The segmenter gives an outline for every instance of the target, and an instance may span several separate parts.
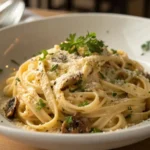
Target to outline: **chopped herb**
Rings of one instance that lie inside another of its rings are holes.
[[[90,103],[87,101],[85,101],[81,103],[77,106],[82,107],[88,105]]]
[[[74,85],[77,86],[73,88],[69,88],[69,91],[72,92],[79,91],[84,92],[85,90],[82,83],[83,81],[81,79]]]
[[[43,50],[41,51],[42,57],[40,57],[40,59],[41,61],[45,59],[48,54],[47,50]]]
[[[128,110],[132,110],[132,107],[130,106],[128,106]]]
[[[66,123],[69,124],[73,123],[73,121],[72,116],[68,116],[67,118],[66,116]]]
[[[77,86],[77,89],[75,89],[82,92],[86,91],[85,90],[83,86],[83,82],[81,78],[75,85]]]
[[[90,132],[91,133],[96,133],[103,132],[103,131],[97,128],[92,128]]]
[[[69,52],[70,53],[75,53],[79,54],[78,52],[79,48],[83,48],[85,53],[84,52],[84,56],[86,56],[90,55],[95,52],[101,54],[103,51],[104,46],[105,46],[103,41],[99,41],[96,37],[96,34],[94,33],[87,33],[87,35],[86,36],[82,36],[76,37],[76,34],[71,34],[70,33],[69,38],[67,38],[65,42],[63,42],[59,45],[61,49],[61,50],[65,50]]]
[[[53,64],[51,68],[50,71],[54,71],[58,68],[58,64],[54,65]]]
[[[87,50],[87,51],[84,52],[84,56],[90,56],[92,53],[91,52]]]
[[[99,73],[100,77],[103,79],[105,79],[105,77],[100,71]]]
[[[141,57],[142,56],[146,53],[141,53]]]
[[[12,59],[11,62],[19,66],[20,64],[16,61]]]
[[[21,82],[19,78],[18,77],[15,79],[16,81],[15,85],[17,85],[18,82]]]
[[[37,110],[41,110],[42,108],[46,107],[46,103],[44,103],[42,99],[38,99],[40,100],[36,103],[36,106]]]
[[[16,81],[20,82],[20,80],[17,76]]]
[[[112,49],[110,50],[114,53],[112,54],[117,54],[117,50]]]
[[[0,68],[0,73],[4,72],[2,71],[4,70]]]
[[[114,97],[117,96],[117,93],[112,93],[113,98]]]
[[[125,118],[127,119],[131,118],[132,114],[128,114]]]
[[[142,47],[141,45],[142,50],[148,52],[146,51],[150,51],[150,41],[145,42],[147,43],[142,44]]]

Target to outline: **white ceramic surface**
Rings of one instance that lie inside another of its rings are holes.
[[[150,39],[150,20],[136,17],[132,17],[120,15],[104,14],[76,14],[72,15],[69,15],[57,17],[53,17],[39,21],[34,22],[30,23],[21,24],[16,26],[0,30],[0,68],[4,69],[3,73],[0,75],[0,79],[3,80],[10,71],[11,70],[4,67],[8,64],[10,69],[16,65],[12,64],[10,60],[13,59],[17,60],[20,63],[24,62],[26,58],[30,57],[38,52],[43,49],[51,48],[54,44],[58,44],[62,41],[67,37],[69,33],[77,33],[78,35],[82,35],[87,33],[87,31],[92,32],[96,32],[99,39],[104,40],[111,48],[118,49],[122,49],[128,53],[131,58],[141,61],[147,69],[150,68],[149,62],[150,56],[150,52],[148,52],[143,56],[141,56],[142,51],[141,48],[141,44],[142,44]],[[72,134],[58,134],[40,133],[22,130],[17,128],[0,115],[0,134],[6,135],[12,139],[40,148],[44,148],[52,150],[96,150],[115,148],[131,144],[150,137],[150,121],[145,121],[133,127],[126,129],[106,133],[74,135]]]

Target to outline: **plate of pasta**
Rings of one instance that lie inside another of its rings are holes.
[[[90,150],[95,149],[108,149],[128,145],[150,137],[150,66],[149,62],[150,50],[150,36],[146,34],[150,29],[149,25],[150,21],[145,19],[120,15],[104,14],[76,14],[63,16],[54,17],[29,23],[26,23],[0,30],[1,51],[0,72],[1,85],[0,108],[0,133],[16,140],[41,148],[57,150],[61,147],[64,150],[73,150],[77,148]]]

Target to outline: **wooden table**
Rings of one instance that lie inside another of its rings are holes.
[[[30,147],[30,146],[22,144],[23,143],[19,143],[15,141],[13,141],[5,137],[0,135],[0,150],[38,150],[40,149]],[[117,149],[115,150],[150,150],[150,138],[148,139],[143,141],[132,145]],[[46,17],[51,16],[63,14],[67,13],[68,12],[62,11],[54,11],[50,10],[52,11],[37,9],[32,9],[32,11],[36,14]]]

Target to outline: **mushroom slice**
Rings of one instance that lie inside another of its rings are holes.
[[[16,97],[15,97],[13,98],[12,98],[8,101],[4,110],[5,110],[6,117],[10,119],[14,118],[15,114],[18,101]]]
[[[65,90],[67,87],[72,85],[76,83],[81,80],[82,80],[82,75],[84,75],[80,72],[77,73],[68,75],[65,75],[60,78],[56,81],[57,83],[57,85],[56,85],[58,89],[63,90]]]
[[[146,72],[147,73],[143,73],[143,74],[145,77],[146,78],[150,81],[150,74]]]
[[[72,116],[72,121],[69,123],[66,122],[68,121],[64,121],[62,124],[61,129],[62,133],[89,133],[90,129],[89,126],[90,128],[90,123],[89,119],[77,116]]]

